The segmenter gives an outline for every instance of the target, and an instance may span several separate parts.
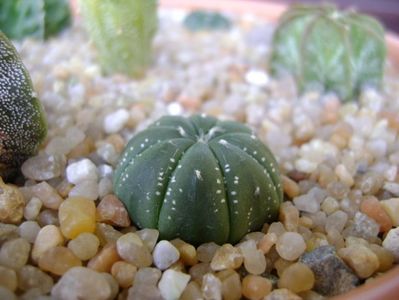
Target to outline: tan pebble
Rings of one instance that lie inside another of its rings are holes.
[[[340,181],[346,185],[346,186],[350,187],[354,184],[354,180],[353,177],[347,169],[345,165],[341,164],[340,164],[336,166],[335,171],[336,174]]]
[[[202,283],[203,276],[206,274],[211,272],[212,270],[209,263],[199,263],[193,266],[189,269],[189,273],[192,279],[193,280],[200,284]]]
[[[286,268],[293,264],[293,262],[286,260],[282,258],[278,258],[274,263],[274,268],[276,269],[278,276],[282,277],[281,276],[282,274]]]
[[[357,245],[352,245],[348,247],[339,249],[338,254],[355,272],[360,278],[367,278],[371,276],[379,267],[379,261],[377,256],[372,250],[365,246],[359,244]]]
[[[1,286],[0,287],[0,299],[5,300],[15,300],[19,299],[17,297],[12,291],[5,287]]]
[[[34,243],[32,251],[32,256],[33,260],[37,262],[43,253],[49,249],[58,246],[63,245],[64,241],[64,237],[62,235],[60,230],[57,226],[51,225],[45,225],[39,232]]]
[[[133,264],[138,267],[149,267],[152,263],[152,256],[150,252],[138,235],[132,232],[125,234],[118,239],[116,243],[118,253],[121,258],[128,262]]]
[[[299,220],[299,212],[297,208],[290,202],[283,202],[280,206],[279,215],[279,219],[283,224],[284,225],[286,230],[289,231],[296,231],[298,226]]]
[[[302,298],[289,290],[284,288],[280,288],[282,289],[275,289],[268,295],[263,299],[265,300],[302,300]]]
[[[184,265],[188,266],[192,266],[198,263],[197,254],[195,247],[185,242],[180,239],[175,239],[170,242],[178,249],[178,250],[180,254],[180,259],[183,263]]]
[[[214,257],[213,257],[210,265],[213,271],[218,271],[229,268],[234,269],[239,268],[243,262],[244,258],[241,252],[238,248],[234,247],[230,244],[224,244],[223,246],[218,249],[215,253]]]
[[[106,139],[106,141],[113,145],[115,149],[118,153],[120,153],[124,150],[125,146],[125,141],[121,135],[119,134],[110,134]]]
[[[391,229],[393,225],[392,221],[390,217],[379,200],[376,197],[372,196],[368,196],[364,198],[363,199],[360,205],[360,211],[362,212],[375,221],[380,225],[380,231],[382,232],[386,232]]]
[[[263,277],[255,275],[247,275],[242,281],[242,295],[251,300],[258,300],[262,299],[270,293],[272,289],[272,283],[267,279]]]
[[[329,196],[330,197],[326,197],[321,204],[321,210],[327,214],[328,215],[332,214],[340,208],[339,202],[334,198]]]
[[[123,234],[123,233],[117,230],[110,225],[108,224],[102,223],[98,223],[96,224],[95,235],[99,238],[100,242],[100,245],[104,246],[110,243],[113,243],[117,241]]]
[[[298,225],[301,226],[308,228],[312,228],[313,226],[313,220],[310,218],[306,216],[302,216],[299,218],[299,222]]]
[[[95,234],[91,233],[84,232],[84,233],[79,234],[76,238],[68,242],[68,247],[80,260],[84,261],[90,259],[96,255],[100,244],[99,240]]]
[[[208,273],[203,276],[201,289],[203,295],[206,300],[222,300],[222,284],[219,278],[217,278],[214,274],[210,273]]]
[[[378,257],[379,263],[379,267],[376,272],[385,272],[389,270],[393,265],[395,261],[395,259],[392,253],[388,250],[379,245],[375,244],[370,244],[369,247],[374,253]]]
[[[286,232],[286,230],[284,226],[281,222],[273,222],[269,227],[267,233],[273,233],[278,237],[282,235],[282,234]]]
[[[8,289],[13,292],[15,292],[16,289],[18,284],[17,281],[17,275],[15,271],[16,270],[2,266],[0,266],[0,286],[2,286]]]
[[[95,147],[93,139],[91,137],[87,137],[82,141],[84,142],[80,143],[77,145],[69,152],[68,157],[70,159],[75,158],[79,158],[87,156],[96,149],[95,148]]]
[[[380,205],[381,204],[383,208],[389,216],[392,222],[393,226],[399,226],[399,198],[390,198],[392,199],[384,200],[380,201]]]
[[[40,212],[38,217],[37,220],[40,226],[45,227],[43,226],[50,225],[54,225],[59,226],[58,213],[58,211],[48,209],[44,209],[44,210]]]
[[[111,271],[112,276],[116,279],[118,283],[121,288],[127,288],[131,286],[133,284],[134,278],[137,272],[137,267],[129,263],[122,261],[117,261],[119,262],[115,262],[112,266]]]
[[[106,195],[100,202],[97,207],[97,220],[101,222],[109,223],[116,226],[121,227],[126,227],[130,226],[130,219],[127,211],[125,207],[121,201],[114,195]]]
[[[180,300],[198,300],[203,298],[200,285],[196,282],[194,281],[190,281],[184,290],[180,298]]]
[[[221,280],[222,284],[222,296],[224,300],[236,300],[241,299],[242,291],[241,282],[239,274],[235,271],[231,269],[227,269],[216,274],[219,279]]]
[[[118,254],[116,247],[116,243],[110,243],[105,246],[101,249],[99,253],[91,259],[89,261],[87,265],[87,267],[94,270],[98,272],[110,272],[111,268],[113,264],[121,259]]]
[[[205,243],[200,245],[197,249],[197,256],[199,261],[202,262],[207,262],[207,263],[211,262],[212,259],[215,253],[220,247],[220,246],[213,242],[209,242],[211,243]]]
[[[81,260],[73,254],[71,250],[65,247],[61,246],[57,246],[47,250],[39,259],[38,264],[41,269],[52,273],[56,275],[62,275],[72,267],[81,266],[82,264]]]
[[[244,258],[244,266],[247,271],[251,274],[255,275],[259,275],[266,271],[266,260],[265,256],[263,252],[257,249],[256,241],[252,240],[247,241],[242,242],[236,246],[241,250],[241,252]]]
[[[56,188],[57,191],[60,196],[64,198],[68,198],[67,197],[74,186],[74,185],[70,183],[67,179],[65,179],[59,183]]]
[[[288,177],[284,175],[283,174],[282,179],[283,190],[286,195],[292,199],[293,198],[299,195],[300,191],[298,184],[295,181]]]
[[[44,207],[55,210],[58,209],[63,201],[63,199],[52,186],[47,183],[47,182],[44,181],[40,183],[33,186],[32,189],[33,196],[37,197],[38,198],[42,201]]]
[[[151,252],[152,252],[155,246],[159,236],[159,231],[155,229],[145,228],[135,232],[140,238],[150,251]]]
[[[38,216],[42,207],[42,202],[39,198],[35,197],[32,197],[28,202],[25,207],[24,210],[24,216],[26,220],[35,220]]]
[[[278,239],[276,243],[276,249],[280,256],[285,259],[292,261],[298,258],[306,249],[306,244],[302,236],[295,232],[284,232]]]
[[[9,184],[4,183],[0,176],[0,222],[6,223],[17,224],[21,221],[24,212],[25,200],[23,195],[16,186]]]
[[[183,260],[179,260],[177,261],[171,265],[170,266],[168,269],[171,269],[176,271],[185,273],[186,272],[186,268],[183,262],[181,261]]]
[[[95,232],[95,218],[96,210],[95,205],[93,201],[82,197],[72,197],[67,199],[60,205],[58,216],[59,216],[60,226],[61,231],[66,238],[72,239],[84,232]]]
[[[114,277],[111,274],[102,272],[104,273],[100,273],[105,279],[108,283],[111,289],[111,294],[109,298],[107,299],[119,299],[117,296],[119,292],[120,288],[118,283]],[[123,289],[120,294],[122,294],[124,290],[125,292],[126,290],[126,298],[121,298],[122,299],[126,299],[127,297],[127,289]],[[122,297],[122,295],[120,296]]]
[[[270,250],[273,245],[275,245],[275,244],[277,240],[277,235],[274,233],[268,233],[259,241],[258,245],[258,249],[262,251],[265,254],[267,254]]]
[[[105,276],[90,269],[82,267],[73,267],[66,272],[60,279],[51,291],[51,297],[54,299],[88,299],[105,300],[110,299],[112,291],[110,286]]]
[[[43,271],[36,267],[31,265],[26,265],[20,269],[17,274],[18,278],[18,289],[24,291],[28,291],[34,289],[39,289],[43,295],[50,292],[54,284],[54,281],[52,277]]]
[[[11,268],[17,270],[24,266],[27,262],[29,258],[29,254],[31,249],[31,246],[29,242],[22,238],[17,238],[15,239],[9,240],[2,244],[0,250],[0,265]]]
[[[314,275],[311,269],[306,265],[302,263],[294,263],[287,267],[282,273],[278,282],[278,288],[286,288],[290,290],[295,293],[306,291],[312,289],[315,281]]]

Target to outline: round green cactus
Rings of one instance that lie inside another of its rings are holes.
[[[39,145],[45,137],[47,132],[47,126],[43,109],[32,88],[31,79],[16,50],[6,36],[0,30],[0,133],[0,176],[7,177],[13,174],[18,168],[22,162],[37,151]]]
[[[332,6],[294,6],[282,16],[274,35],[270,65],[272,73],[279,74],[286,72],[291,73],[295,78],[301,91],[314,88],[324,91],[334,91],[345,101],[357,96],[362,87],[367,86],[379,87],[381,83],[386,53],[383,28],[379,22],[371,17],[351,11],[338,11]]]
[[[246,232],[260,229],[264,223],[276,218],[283,196],[277,164],[270,150],[254,136],[250,129],[240,123],[229,121],[219,121],[213,117],[195,115],[189,118],[165,116],[138,134],[129,142],[114,174],[114,192],[126,206],[131,218],[138,227],[158,228],[161,238],[170,239],[178,237],[194,244],[212,241],[219,243],[239,241]]]

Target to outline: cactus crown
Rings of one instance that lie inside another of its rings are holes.
[[[97,49],[99,60],[105,74],[110,74],[118,72],[133,77],[141,77],[151,62],[152,58],[152,41],[157,29],[157,0],[81,0],[79,3],[86,27]]]
[[[275,219],[283,197],[277,163],[269,149],[254,136],[250,129],[240,123],[228,121],[219,121],[212,117],[195,115],[189,118],[166,116],[135,136],[128,144],[114,175],[114,192],[124,202],[131,217],[137,226],[158,229],[162,238],[171,239],[178,237],[195,244],[212,241],[219,243],[239,241],[246,232],[260,229],[264,223]]]
[[[378,21],[371,17],[356,12],[352,10],[340,11],[331,5],[315,6],[298,5],[291,8],[282,16],[273,37],[273,46],[270,63],[271,72],[277,75],[288,72],[294,76],[301,91],[314,88],[324,91],[334,91],[345,101],[357,96],[363,86],[379,87],[382,80],[386,52],[384,40],[384,29]]]

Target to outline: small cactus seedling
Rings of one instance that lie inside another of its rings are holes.
[[[80,8],[88,31],[97,49],[99,60],[105,74],[118,73],[122,73],[132,77],[141,77],[151,62],[152,58],[152,41],[157,29],[157,0],[80,0]]]
[[[179,237],[188,242],[195,244],[212,241],[218,243],[237,242],[248,232],[260,229],[264,223],[276,219],[283,196],[277,164],[270,150],[259,140],[255,137],[249,128],[239,123],[230,121],[219,121],[212,117],[195,115],[189,118],[165,116],[131,139],[126,147],[114,175],[114,192],[123,201],[132,219],[139,228],[158,228],[161,238],[168,239]]]
[[[71,18],[69,4],[69,0],[0,0],[0,29],[11,39],[19,40],[28,36],[40,39],[47,38],[57,33],[70,24]]]
[[[343,101],[355,98],[364,86],[380,87],[382,79],[386,53],[383,28],[379,22],[371,17],[351,11],[338,11],[334,6],[324,6],[293,6],[282,16],[274,35],[270,65],[272,73],[279,75],[285,72],[291,73],[295,78],[301,91],[312,89],[317,89],[323,91],[335,91]]]
[[[210,31],[215,30],[227,30],[231,28],[232,24],[228,18],[221,14],[217,12],[211,12],[198,10],[190,13],[186,16],[183,22],[184,26],[193,32],[206,30]]]
[[[0,30],[0,133],[0,176],[5,178],[14,174],[23,161],[36,152],[40,144],[46,136],[47,128],[43,109],[32,88],[31,79],[16,50],[4,34]]]

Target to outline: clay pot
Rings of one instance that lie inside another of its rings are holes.
[[[270,1],[229,0],[165,0],[159,1],[161,7],[172,8],[178,8],[190,10],[197,9],[205,9],[224,11],[241,14],[246,13],[251,13],[256,15],[269,21],[276,21],[282,13],[286,10],[287,6],[283,4]],[[334,300],[395,300],[399,299],[399,266],[396,267],[368,283],[361,286],[345,294],[332,298]],[[387,33],[386,39],[388,50],[388,56],[392,62],[399,67],[399,36],[392,33]],[[75,15],[78,14],[77,5],[77,0],[71,0],[71,5],[74,11]]]

